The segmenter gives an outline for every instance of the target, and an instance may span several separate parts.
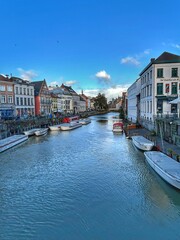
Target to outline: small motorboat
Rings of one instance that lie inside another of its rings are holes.
[[[61,125],[61,130],[63,131],[72,130],[82,126],[82,123],[78,122],[72,122],[70,123],[65,123]]]
[[[157,151],[150,151],[144,153],[146,159],[149,164],[154,170],[157,174],[158,174],[167,182],[173,186],[179,189],[180,189],[180,163],[176,161],[170,157],[161,152]]]
[[[34,133],[40,129],[41,128],[33,128],[35,129],[31,129],[23,132],[26,136],[32,136],[36,134]]]
[[[90,123],[91,123],[91,119],[89,118],[82,118],[84,119],[80,119],[79,121],[82,125],[86,125]]]
[[[57,124],[59,125],[55,125],[49,126],[49,129],[52,131],[59,131],[61,129],[61,125],[63,124]]]
[[[154,146],[154,142],[153,142],[142,136],[132,136],[132,140],[134,145],[139,149],[143,151],[148,151],[152,150],[153,146]]]
[[[48,130],[48,128],[41,128],[35,132],[35,135],[38,136],[42,136],[46,134],[47,134]]]
[[[6,151],[7,150],[27,140],[28,140],[28,136],[22,134],[20,135],[14,135],[1,140],[0,141],[0,152]]]
[[[123,123],[121,122],[115,122],[113,125],[113,129],[111,130],[115,133],[122,133],[123,131]]]

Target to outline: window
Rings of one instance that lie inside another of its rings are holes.
[[[22,94],[22,87],[20,87],[20,94]]]
[[[8,92],[12,92],[13,90],[12,86],[7,86],[7,90]]]
[[[5,85],[0,85],[0,91],[5,91]]]
[[[23,98],[21,96],[20,100],[20,104],[22,107],[23,103]]]
[[[18,94],[18,87],[16,87],[16,94]]]
[[[162,100],[158,100],[157,103],[157,112],[159,113],[163,113],[163,101]]]
[[[150,79],[152,79],[152,69],[150,72]]]
[[[171,104],[171,113],[177,113],[177,104]]]
[[[27,105],[27,101],[25,97],[24,100],[24,105]]]
[[[6,96],[5,95],[1,95],[1,103],[6,103]]]
[[[157,95],[162,95],[163,93],[163,83],[157,83]]]
[[[163,76],[163,68],[159,68],[158,70],[157,68],[157,78],[162,78]]]
[[[29,95],[29,88],[27,88],[27,95]]]
[[[169,93],[169,84],[166,84],[165,91],[167,93]]]
[[[28,98],[28,106],[30,106],[30,98]]]
[[[24,95],[26,95],[26,88],[24,88],[23,91],[24,91]]]
[[[34,105],[33,100],[33,98],[31,98],[31,105]]]
[[[13,97],[9,95],[8,98],[8,103],[13,103]]]
[[[173,82],[171,86],[172,95],[173,94],[177,94],[177,83],[175,82]]]
[[[171,73],[172,77],[178,77],[178,68],[172,68],[172,72]]]
[[[16,97],[16,104],[19,105],[19,97]]]

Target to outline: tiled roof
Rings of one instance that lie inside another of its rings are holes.
[[[150,63],[145,67],[139,75],[141,76],[152,64],[156,64],[169,63],[180,63],[180,56],[178,55],[173,54],[168,52],[164,52],[156,59],[152,59]]]
[[[33,82],[34,87],[35,91],[35,96],[38,96],[40,92],[42,85],[45,81],[46,80],[41,80],[43,81],[39,81]]]

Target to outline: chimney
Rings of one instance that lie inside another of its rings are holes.
[[[151,63],[155,61],[155,58],[151,58]]]

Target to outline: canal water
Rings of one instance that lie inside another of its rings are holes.
[[[1,154],[0,159],[0,240],[12,239],[16,240],[26,239],[91,240],[113,240],[148,239],[152,240],[180,239],[180,192],[163,181],[146,163],[143,153],[137,150],[132,144],[131,140],[126,139],[124,135],[114,135],[112,131],[112,119],[113,113],[91,117],[92,123],[69,132],[49,132],[45,137],[32,137],[25,143]]]

